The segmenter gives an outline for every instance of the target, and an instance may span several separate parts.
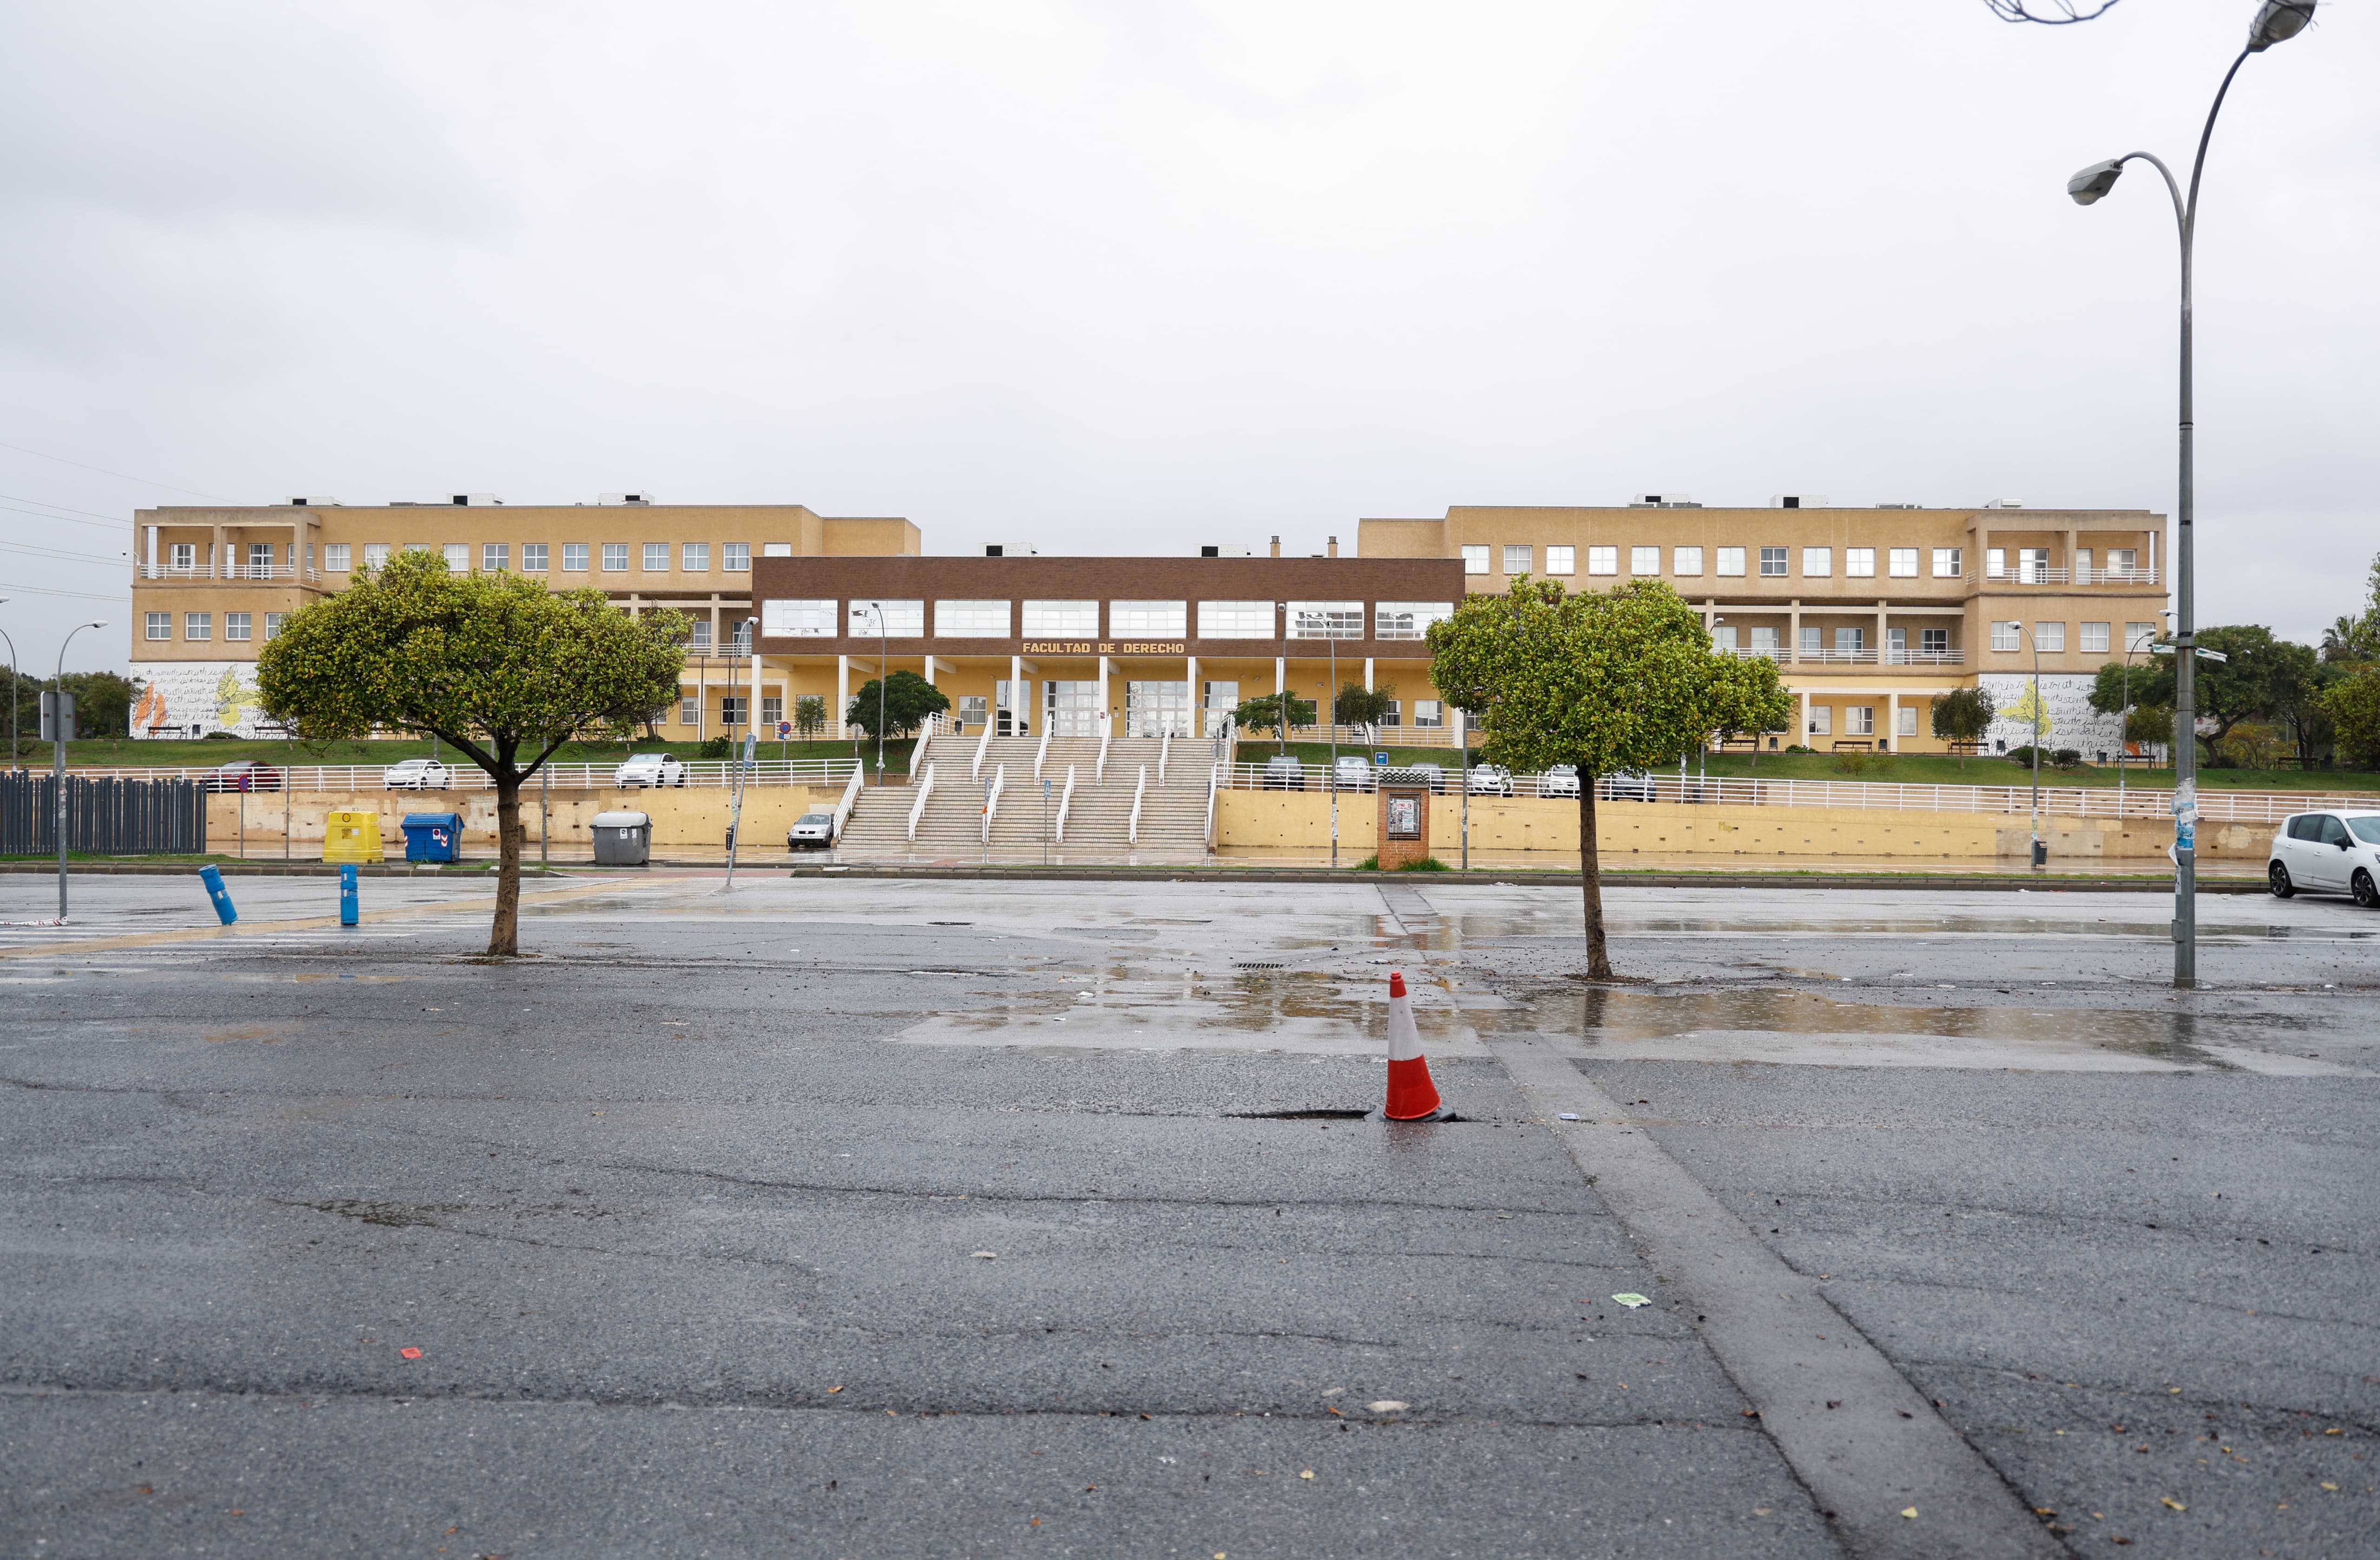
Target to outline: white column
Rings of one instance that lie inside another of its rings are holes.
[[[1810,695],[1806,690],[1798,694],[1799,708],[1799,719],[1794,745],[1808,745],[1810,732]]]
[[[831,717],[836,730],[842,731],[851,696],[849,684],[851,658],[847,655],[837,655],[836,697]]]
[[[1099,705],[1098,708],[1101,729],[1111,729],[1111,716],[1110,705],[1110,684],[1111,659],[1103,655],[1098,658]]]
[[[1790,653],[1795,657],[1799,656],[1801,649],[1800,620],[1801,616],[1801,602],[1797,599],[1791,601],[1789,608],[1789,627]]]
[[[1206,723],[1197,658],[1192,656],[1187,659],[1186,670],[1188,696],[1190,705],[1190,733],[1194,739],[1206,736]]]
[[[1366,693],[1375,692],[1375,661],[1373,658],[1365,658],[1363,664],[1363,686]]]
[[[1888,695],[1888,726],[1880,747],[1885,751],[1893,751],[1892,744],[1898,739],[1900,724],[1900,695],[1896,689]]]
[[[1276,696],[1286,692],[1286,657],[1276,658]]]
[[[1886,652],[1888,643],[1888,599],[1879,599],[1876,603],[1876,619],[1875,643],[1878,664],[1882,664],[1886,659]]]
[[[1012,655],[1010,671],[1011,734],[1019,734],[1026,729],[1030,712],[1030,701],[1022,690],[1024,676],[1022,656]],[[997,730],[997,711],[994,712],[993,730]]]

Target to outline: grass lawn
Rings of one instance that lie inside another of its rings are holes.
[[[392,739],[333,743],[317,747],[264,740],[136,740],[119,737],[79,739],[68,746],[69,768],[212,768],[237,759],[260,760],[278,766],[385,766],[410,757],[432,756],[431,742]],[[560,763],[618,763],[632,753],[668,752],[691,762],[699,756],[699,744],[638,741],[630,744],[577,743],[566,744],[554,757]],[[851,759],[855,753],[851,742],[761,742],[758,752],[760,759]],[[49,744],[28,740],[19,744],[20,764],[45,770],[53,763]],[[884,744],[887,772],[905,772],[912,742],[905,739]],[[438,755],[450,764],[465,764],[451,747],[440,744]],[[862,742],[861,757],[873,768],[874,744]]]
[[[1998,757],[1957,758],[1935,754],[1869,756],[1821,754],[1764,754],[1755,760],[1742,753],[1709,756],[1706,771],[1713,776],[1997,786],[2031,784],[2032,769]],[[2200,769],[2202,789],[2380,792],[2380,773],[2345,769]],[[2089,766],[2061,770],[2044,765],[2041,783],[2065,787],[2118,785],[2117,769]],[[1461,766],[1461,754],[1452,748],[1402,748],[1387,747],[1390,765],[1429,762],[1452,769]],[[1316,770],[1327,767],[1330,750],[1326,744],[1292,742],[1285,750]],[[2168,790],[2175,783],[2172,769],[2131,768],[2127,784]],[[1278,744],[1243,739],[1237,751],[1240,763],[1259,765],[1281,749]],[[1370,756],[1377,749],[1342,744],[1340,754]],[[1482,762],[1475,748],[1472,762]]]

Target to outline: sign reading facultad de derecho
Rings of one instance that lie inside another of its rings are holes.
[[[1023,641],[1020,653],[1037,655],[1178,656],[1186,654],[1186,643],[1133,642]]]

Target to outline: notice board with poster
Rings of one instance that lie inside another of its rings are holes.
[[[1377,836],[1378,842],[1378,865],[1382,870],[1394,870],[1429,857],[1429,799],[1432,788],[1426,775],[1407,780],[1397,770],[1384,771],[1378,789],[1378,811]]]

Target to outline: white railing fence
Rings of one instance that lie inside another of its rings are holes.
[[[982,816],[982,840],[987,846],[1005,783],[1005,764],[1001,764],[995,768],[995,774],[987,791]]]
[[[917,794],[910,811],[906,826],[906,838],[914,841],[919,823],[935,784],[935,766],[929,764],[917,786]]]
[[[927,760],[926,756],[930,740],[935,733],[929,725],[928,729],[921,731],[912,750],[909,761],[909,772],[914,775],[920,772]]]
[[[1137,844],[1137,832],[1148,780],[1148,767],[1142,764],[1139,768],[1128,825],[1128,843]]]
[[[1682,804],[1814,807],[1864,810],[2030,814],[2034,793],[2029,784],[1998,786],[1716,777],[1658,774],[1598,779],[1600,799]],[[2200,790],[2201,818],[2211,822],[2274,823],[2297,813],[2323,810],[2380,812],[2380,795],[2371,794]],[[2062,817],[2171,818],[2171,791],[2130,786],[2120,795],[2114,786],[2059,786],[2045,782],[2039,794],[2042,812]],[[1574,800],[1576,781],[1567,777],[1512,775],[1475,767],[1471,772],[1471,794]],[[1264,764],[1238,764],[1220,768],[1221,788],[1244,790],[1323,790],[1328,782],[1322,764],[1307,764],[1300,776],[1268,775]],[[1464,784],[1463,769],[1450,763],[1435,788],[1445,794],[1459,794]],[[1340,789],[1370,791],[1375,780],[1349,780]]]
[[[1214,824],[1218,792],[1220,785],[1223,766],[1218,764],[1210,768],[1206,811],[1205,838],[1211,849],[1214,841]]]
[[[864,772],[856,766],[834,812],[831,840],[839,841],[864,784]]]
[[[1063,843],[1065,828],[1075,786],[1076,777],[1076,767],[1071,763],[1068,768],[1056,821],[1056,839],[1060,845]]]
[[[1167,763],[1170,756],[1170,749],[1172,734],[1170,729],[1161,737],[1158,768],[1158,780],[1160,787],[1164,784]]]
[[[1050,726],[1045,722],[1037,751],[1034,768],[1034,777],[1037,782],[1041,779],[1044,767],[1046,763],[1051,733]]]
[[[1099,753],[1095,772],[1095,785],[1104,784],[1104,771],[1108,762],[1111,734],[1107,723],[1102,721]]]
[[[389,765],[301,765],[285,768],[267,762],[269,772],[240,785],[240,777],[211,768],[137,767],[75,767],[68,772],[79,779],[195,780],[211,789],[264,791],[345,791],[412,790],[409,784],[388,785]],[[756,760],[745,768],[746,785],[832,785],[843,783],[863,766],[851,759]],[[549,763],[544,767],[553,789],[619,790],[619,760],[600,763]],[[685,785],[694,788],[722,788],[734,785],[736,760],[690,761],[682,767]],[[431,785],[430,791],[492,791],[493,780],[474,765],[448,763],[444,785]]]
[[[984,761],[994,729],[993,724],[987,722],[979,738],[974,756],[970,774],[970,779],[979,779],[981,766]]]

